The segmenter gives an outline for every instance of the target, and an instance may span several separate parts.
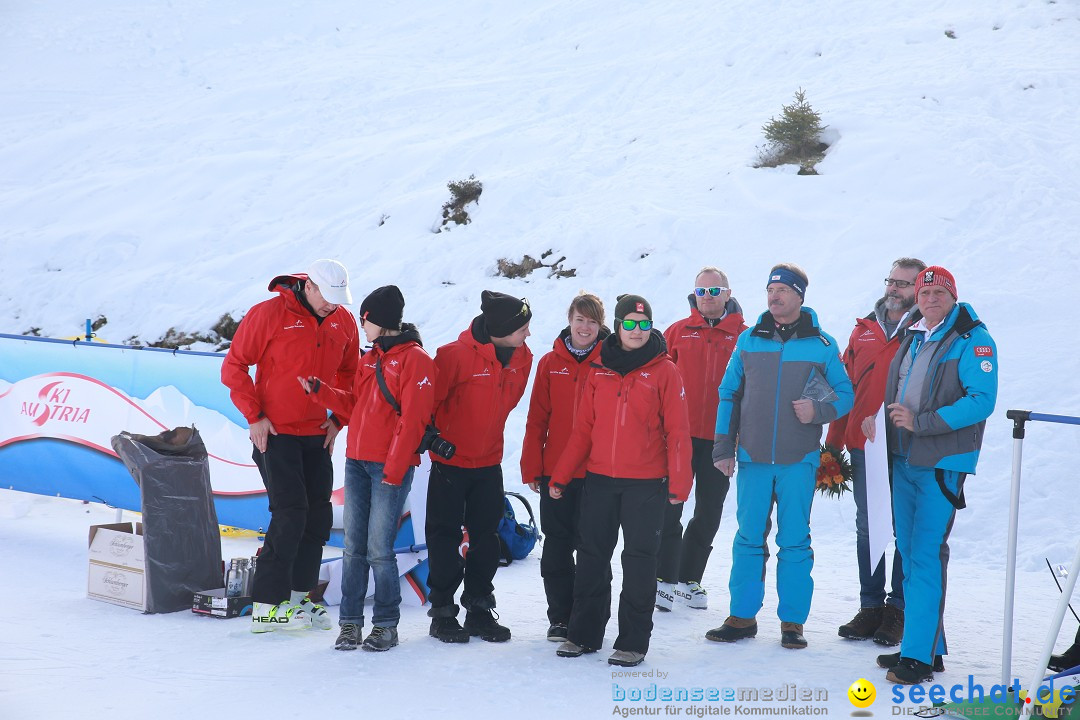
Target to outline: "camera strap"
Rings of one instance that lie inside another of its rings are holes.
[[[376,380],[383,395],[386,400],[393,408],[398,415],[401,415],[401,409],[399,404],[390,391],[387,384],[382,370],[381,361],[381,355],[376,358],[375,369]]]

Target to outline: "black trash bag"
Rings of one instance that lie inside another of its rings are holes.
[[[146,571],[147,613],[165,613],[191,609],[195,592],[222,587],[222,563],[220,533],[211,489],[207,450],[195,427],[181,427],[152,436],[123,432],[111,438],[111,445],[140,487]]]

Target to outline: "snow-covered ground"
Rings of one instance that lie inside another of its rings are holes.
[[[998,681],[1011,443],[1008,407],[1080,415],[1080,339],[1068,323],[1080,251],[1080,144],[1075,141],[1080,94],[1080,5],[1074,0],[919,0],[898,4],[856,2],[576,2],[412,4],[102,0],[91,4],[43,0],[3,4],[0,20],[0,332],[75,336],[88,316],[108,318],[98,335],[112,342],[207,330],[224,312],[239,314],[264,297],[267,280],[319,257],[338,257],[351,268],[355,295],[394,281],[431,350],[455,337],[477,311],[483,287],[529,297],[535,312],[532,347],[539,357],[563,325],[570,296],[585,287],[613,306],[616,293],[637,291],[650,299],[661,328],[686,314],[685,298],[699,266],[724,267],[748,316],[763,310],[765,273],[775,261],[797,261],[811,276],[807,299],[828,331],[842,340],[879,295],[892,258],[909,254],[948,268],[999,344],[1002,386],[980,465],[954,529],[946,621],[952,648],[941,684]],[[252,636],[243,621],[215,621],[188,614],[149,616],[85,599],[86,529],[114,515],[100,506],[1,491],[0,578],[13,601],[0,654],[0,717],[105,717],[144,711],[164,718],[245,711],[259,717],[377,711],[391,717],[425,710],[468,719],[493,714],[611,716],[613,683],[623,686],[827,688],[831,714],[848,714],[847,686],[863,676],[879,686],[874,715],[890,715],[889,687],[872,660],[881,648],[836,637],[859,603],[851,500],[818,500],[813,516],[816,592],[804,652],[779,648],[772,575],[758,639],[720,647],[702,636],[724,619],[734,504],[732,493],[706,578],[711,609],[659,616],[645,670],[664,677],[614,678],[602,655],[564,661],[544,639],[544,606],[536,556],[501,571],[495,583],[502,616],[515,635],[507,645],[444,646],[428,638],[422,609],[404,612],[401,647],[384,655],[333,652],[331,634]],[[1075,545],[1077,428],[1034,425],[1025,448],[1014,674],[1029,676],[1056,597],[1044,560],[1067,562]],[[822,117],[832,146],[816,177],[796,176],[793,168],[753,169],[763,126],[801,86]],[[485,185],[473,224],[435,235],[449,182],[474,175]],[[496,260],[551,251],[576,278],[495,278]],[[509,484],[515,482],[524,406],[510,417],[505,465]],[[1059,648],[1076,627],[1067,619]]]

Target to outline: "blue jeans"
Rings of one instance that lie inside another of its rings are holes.
[[[400,616],[400,583],[394,544],[404,503],[412,484],[414,468],[408,468],[400,487],[383,483],[383,463],[347,459],[345,471],[344,539],[345,543],[342,578],[342,598],[338,624],[364,624],[364,605],[369,579],[369,568],[373,571],[375,585],[372,625],[382,627],[397,627]]]
[[[905,608],[903,590],[903,569],[899,549],[894,550],[892,570],[890,578],[891,592],[886,596],[885,583],[885,556],[883,555],[874,569],[870,569],[870,552],[867,501],[865,451],[861,449],[851,449],[849,453],[852,470],[852,487],[856,509],[857,557],[859,568],[860,590],[860,608],[882,607],[887,603],[901,610]]]

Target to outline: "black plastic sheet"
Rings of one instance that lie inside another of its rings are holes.
[[[195,427],[181,427],[152,436],[123,432],[111,438],[111,445],[141,489],[146,573],[147,613],[164,613],[191,609],[194,592],[220,587],[222,583],[222,564],[220,535],[210,482],[208,456],[204,443]]]

